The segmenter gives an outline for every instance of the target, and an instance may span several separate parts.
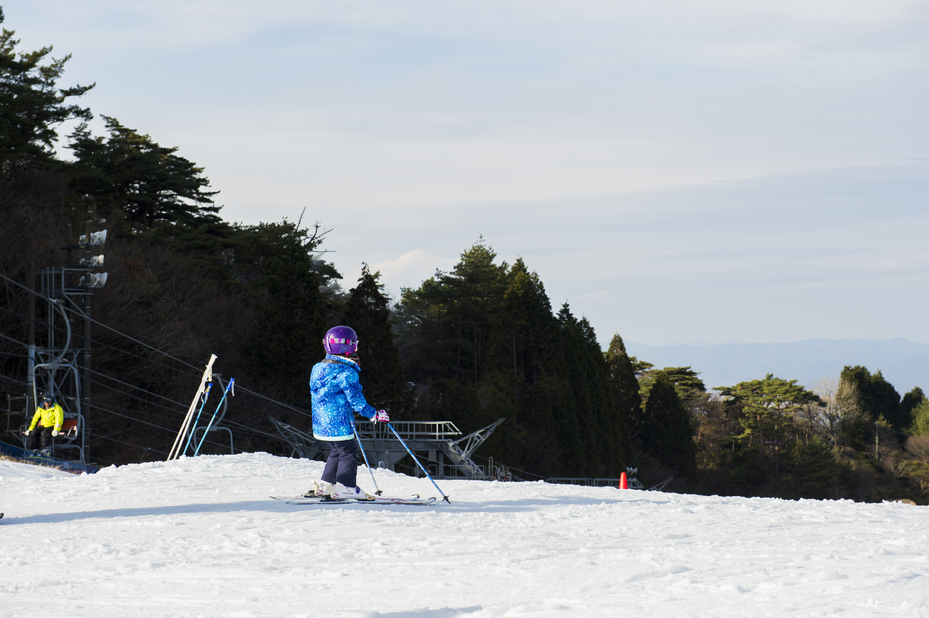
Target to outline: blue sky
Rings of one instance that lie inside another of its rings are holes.
[[[614,333],[643,344],[738,340],[773,343],[807,338],[929,340],[929,197],[929,4],[900,1],[767,2],[475,1],[180,1],[32,0],[3,4],[7,28],[15,30],[24,51],[54,44],[54,57],[72,54],[62,85],[97,82],[83,104],[146,134],[206,169],[227,220],[253,223],[300,217],[331,230],[324,248],[351,288],[363,262],[371,263],[395,298],[401,286],[416,286],[438,268],[446,270],[481,236],[506,262],[521,257],[539,274],[555,307],[565,302],[590,320],[605,346]]]

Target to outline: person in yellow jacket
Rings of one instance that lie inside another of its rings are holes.
[[[24,433],[28,438],[27,448],[34,452],[41,446],[42,451],[48,447],[51,436],[57,436],[61,430],[64,420],[64,413],[62,407],[56,403],[54,396],[46,395],[37,409],[29,427]]]

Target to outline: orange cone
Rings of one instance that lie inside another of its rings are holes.
[[[619,485],[619,489],[628,489],[627,476],[626,472],[622,472],[620,478]]]

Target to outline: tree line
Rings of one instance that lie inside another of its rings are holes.
[[[872,373],[867,367],[845,365],[838,378],[822,379],[810,389],[772,375],[718,389],[719,397],[693,401],[691,405],[699,463],[712,480],[733,493],[801,498],[845,498],[866,501],[909,499],[925,503],[929,498],[926,474],[929,468],[929,401],[918,386],[902,397],[879,371]]]
[[[0,218],[4,223],[4,241],[0,246],[0,392],[14,397],[25,391],[29,270],[62,265],[65,247],[89,226],[110,231],[105,248],[108,283],[94,293],[92,407],[88,414],[88,451],[101,463],[123,463],[161,458],[170,446],[206,358],[215,352],[218,372],[241,387],[224,421],[235,435],[235,449],[290,454],[268,419],[273,417],[309,432],[307,380],[311,366],[322,358],[321,337],[330,325],[349,324],[361,334],[362,381],[367,398],[399,420],[453,421],[464,434],[506,418],[477,454],[507,465],[523,478],[580,477],[614,478],[631,467],[646,485],[672,478],[670,489],[703,493],[873,500],[909,497],[924,502],[929,498],[929,404],[919,388],[901,397],[879,372],[848,366],[837,379],[809,388],[770,375],[735,385],[704,385],[692,367],[657,368],[628,354],[618,333],[604,352],[592,326],[566,303],[554,308],[539,277],[522,259],[502,264],[483,237],[462,252],[457,264],[390,299],[375,272],[364,266],[357,281],[346,284],[325,255],[331,232],[320,223],[287,220],[249,225],[225,222],[205,170],[146,134],[104,115],[104,135],[91,134],[92,112],[74,102],[95,86],[58,87],[68,58],[52,59],[52,47],[19,53],[12,30],[0,36]],[[40,348],[63,324],[39,320],[36,338]],[[58,156],[58,128],[73,125],[64,145],[71,157]],[[229,446],[214,443],[207,452],[223,452]]]
[[[146,134],[104,115],[104,135],[94,135],[89,127],[94,114],[76,102],[94,86],[59,87],[69,57],[53,58],[51,46],[23,53],[13,31],[4,29],[0,38],[0,214],[4,235],[0,250],[0,390],[14,398],[26,392],[29,288],[42,287],[29,276],[31,264],[38,273],[80,258],[81,250],[72,248],[85,230],[109,230],[104,252],[108,282],[93,294],[92,410],[87,411],[88,450],[96,461],[120,463],[165,455],[181,422],[177,409],[186,409],[192,375],[196,381],[211,352],[220,357],[217,369],[225,378],[235,377],[246,394],[242,404],[230,406],[226,422],[236,431],[237,449],[276,449],[269,413],[298,425],[310,403],[304,384],[326,325],[339,320],[354,289],[345,294],[339,286],[340,275],[326,260],[321,245],[328,232],[319,225],[303,225],[302,219],[247,225],[224,222],[204,170]],[[37,348],[51,348],[63,341],[67,325],[53,316],[50,323],[40,301],[35,332]],[[66,126],[74,127],[63,139],[57,135]],[[61,303],[73,319],[77,308]],[[72,156],[59,156],[61,144]]]

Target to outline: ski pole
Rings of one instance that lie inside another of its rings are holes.
[[[186,454],[191,444],[195,430],[199,422],[199,419],[205,406],[206,401],[208,400],[209,394],[212,384],[210,381],[207,385],[203,394],[203,399],[195,420],[190,430],[187,442],[182,452]]]
[[[413,459],[419,466],[439,492],[439,493],[443,495],[443,500],[450,504],[448,496],[444,494],[427,471],[412,452],[389,422],[387,422],[387,425]]]
[[[196,457],[205,440],[212,425],[230,390],[233,390],[233,395],[234,397],[234,391],[233,389],[235,380],[234,378],[230,378],[229,384],[228,384],[218,405],[216,410],[211,418],[203,436],[194,453]]]
[[[361,439],[353,423],[353,430],[360,449],[362,453],[365,464],[368,469],[375,487],[376,489],[375,495],[381,496],[382,492],[378,486],[367,458],[363,447],[361,443]]]

